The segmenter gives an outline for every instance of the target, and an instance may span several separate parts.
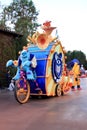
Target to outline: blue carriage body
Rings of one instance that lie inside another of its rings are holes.
[[[38,86],[42,93],[40,94],[47,95],[55,95],[55,89],[61,77],[62,73],[63,66],[64,62],[64,56],[62,47],[60,42],[56,41],[58,42],[53,42],[49,44],[49,45],[46,49],[42,50],[38,48],[38,46],[33,45],[28,48],[28,51],[36,57],[37,63],[37,68],[36,66],[35,70],[37,76],[36,81],[38,84]],[[38,93],[37,89],[38,90],[34,82],[30,82],[30,91],[31,95],[34,94],[38,94]],[[56,60],[56,57],[58,55],[61,54],[61,57],[58,58],[60,59],[57,58]],[[57,62],[57,60],[58,59],[58,61],[58,63],[54,63]],[[60,62],[61,59],[61,65],[59,62]],[[54,54],[56,55],[55,57]]]

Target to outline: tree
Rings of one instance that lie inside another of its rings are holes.
[[[13,0],[13,2],[8,6],[3,8],[3,10],[1,14],[0,15],[1,20],[0,21],[1,25],[3,24],[5,27],[9,27],[9,29],[11,29],[13,26],[14,31],[21,33],[27,36],[28,34],[32,35],[35,30],[36,30],[39,25],[37,23],[37,17],[39,13],[38,12],[36,9],[32,0]],[[5,23],[9,23],[7,22],[11,22],[12,27],[11,25],[10,28],[9,25]]]
[[[28,35],[32,36],[32,34],[38,29],[36,28],[40,25],[37,22],[37,17],[39,13],[36,9],[32,0],[13,0],[13,1],[9,6],[5,7],[3,7],[2,12],[0,15],[0,27],[8,29],[13,31],[13,30],[17,32],[18,33],[24,34],[22,35],[24,36],[20,39],[18,39],[14,41],[16,44],[16,53],[17,55],[19,50],[20,51],[25,44],[26,46],[27,41],[27,39],[26,41]],[[10,27],[8,23],[10,22]]]

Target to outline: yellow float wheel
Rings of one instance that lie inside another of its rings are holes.
[[[70,87],[68,83],[64,83],[62,87],[62,95],[63,95],[67,94],[70,90]]]
[[[55,95],[59,97],[61,96],[61,85],[58,84],[55,89]]]
[[[19,87],[20,78],[17,82],[16,80],[15,88],[14,92],[15,98],[17,101],[18,102],[21,104],[22,104],[26,103],[29,99],[30,95],[30,86],[27,80],[26,83],[26,88],[22,87]]]

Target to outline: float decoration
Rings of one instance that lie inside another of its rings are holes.
[[[43,33],[39,33],[38,31],[34,33],[32,37],[28,36],[27,39],[27,41],[31,41],[32,43],[36,45],[41,49],[46,49],[47,47],[50,43],[51,42],[57,39],[57,37],[52,37],[51,34],[54,29],[56,29],[56,27],[51,27],[51,21],[47,21],[44,23],[43,24],[41,27],[43,31]]]
[[[60,83],[62,79],[62,75],[64,70],[65,59],[65,55],[64,49],[61,43],[58,38],[58,37],[55,36],[54,38],[52,35],[52,31],[57,27],[51,27],[51,21],[47,21],[41,26],[42,30],[42,33],[41,33],[37,31],[31,36],[33,37],[28,36],[27,39],[28,42],[27,46],[24,46],[22,52],[21,50],[17,61],[18,62],[11,60],[7,61],[6,66],[6,67],[11,66],[13,67],[17,67],[17,71],[16,75],[12,78],[14,79],[16,84],[15,89],[15,94],[16,100],[20,103],[24,103],[28,101],[30,94],[31,96],[35,95],[56,96],[61,96],[63,89],[62,91],[62,86],[58,83]],[[26,79],[26,83],[25,81]],[[34,44],[31,44],[32,43]],[[22,72],[24,73],[21,73]],[[22,75],[23,74],[25,75]],[[21,87],[18,87],[19,86]],[[27,87],[24,87],[25,86]]]

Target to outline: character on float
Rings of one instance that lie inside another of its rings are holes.
[[[6,67],[10,66],[17,67],[17,73],[16,74],[13,78],[14,80],[18,80],[20,77],[20,70],[23,70],[26,74],[28,80],[35,80],[35,76],[33,72],[32,68],[35,68],[37,65],[36,59],[34,55],[29,53],[27,50],[22,50],[20,56],[19,55],[18,61],[9,60],[6,65]]]
[[[73,83],[72,90],[74,91],[75,90],[75,86],[77,86],[77,89],[80,90],[81,90],[80,83],[80,65],[77,63],[75,63],[71,71],[72,71],[73,77]]]

